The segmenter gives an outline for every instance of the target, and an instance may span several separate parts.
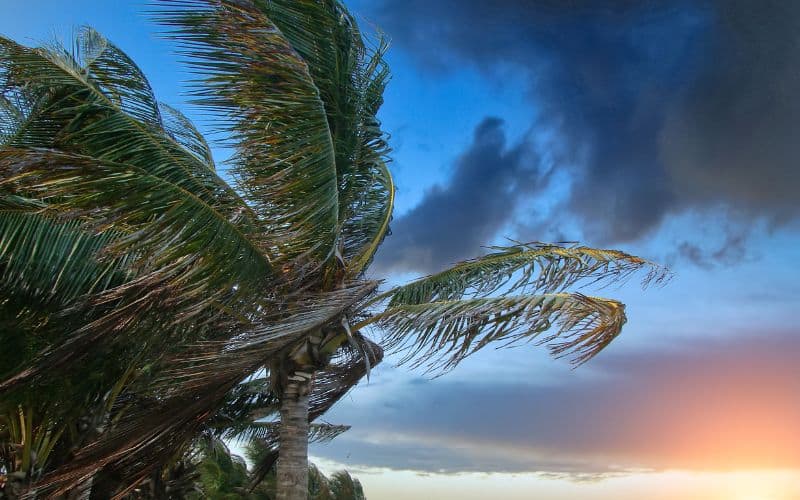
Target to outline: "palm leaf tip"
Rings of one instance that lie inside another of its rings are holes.
[[[547,344],[551,354],[556,358],[568,357],[574,366],[578,366],[588,361],[610,344],[621,332],[624,325],[627,321],[624,304],[618,301],[585,296],[576,293],[575,301],[571,303],[565,315],[560,318],[560,327],[556,333],[540,341],[541,344]]]

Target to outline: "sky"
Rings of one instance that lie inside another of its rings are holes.
[[[352,425],[352,429],[329,444],[312,447],[313,459],[328,470],[346,467],[360,477],[371,500],[420,499],[611,499],[800,500],[800,339],[795,313],[800,307],[800,202],[799,140],[794,137],[800,117],[800,3],[777,0],[612,1],[548,0],[350,0],[348,4],[367,33],[379,30],[393,41],[388,57],[393,73],[380,117],[390,136],[398,202],[391,230],[370,273],[391,283],[430,273],[505,241],[571,241],[622,249],[668,265],[676,275],[666,287],[643,290],[634,282],[600,292],[627,302],[629,320],[622,335],[593,361],[575,370],[532,346],[479,352],[450,373],[434,379],[389,358],[327,416],[327,421]],[[212,124],[186,102],[182,83],[187,77],[169,43],[156,37],[140,0],[0,0],[0,34],[31,45],[89,23],[138,61],[160,99],[185,111],[207,131]]]

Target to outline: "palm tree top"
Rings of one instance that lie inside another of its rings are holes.
[[[388,166],[389,146],[377,116],[389,76],[384,56],[388,43],[380,37],[370,46],[342,2],[335,0],[158,0],[152,12],[197,76],[190,90],[193,102],[205,110],[234,152],[228,163],[232,186],[218,173],[210,148],[200,132],[176,109],[158,102],[145,76],[126,54],[92,29],[82,29],[72,49],[51,45],[33,49],[0,37],[0,284],[11,300],[0,303],[2,318],[14,326],[1,340],[25,345],[2,369],[0,410],[14,412],[25,402],[46,422],[74,422],[88,406],[109,425],[37,482],[39,492],[62,493],[102,470],[125,477],[127,487],[143,481],[201,431],[227,433],[222,421],[235,423],[236,432],[277,442],[279,429],[252,421],[278,412],[286,401],[304,398],[306,424],[320,417],[383,358],[384,349],[401,354],[400,361],[437,371],[448,370],[488,344],[545,343],[553,353],[580,365],[616,339],[626,319],[623,303],[570,291],[573,286],[613,284],[643,270],[645,283],[664,281],[669,273],[652,263],[620,251],[533,243],[491,248],[488,254],[380,293],[379,282],[365,279],[365,272],[390,228],[395,187]],[[241,389],[258,370],[266,371],[262,399]],[[31,402],[27,387],[47,388]]]

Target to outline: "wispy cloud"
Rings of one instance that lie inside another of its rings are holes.
[[[751,335],[699,340],[676,350],[637,352],[603,356],[595,361],[593,377],[570,376],[543,386],[532,381],[486,380],[448,382],[447,377],[423,384],[406,382],[380,391],[383,396],[372,400],[367,407],[348,406],[335,413],[335,418],[354,426],[350,432],[317,452],[324,456],[357,465],[442,473],[478,471],[493,472],[542,472],[572,475],[617,473],[633,469],[675,469],[800,468],[800,451],[793,443],[800,442],[800,380],[800,332],[755,332]]]

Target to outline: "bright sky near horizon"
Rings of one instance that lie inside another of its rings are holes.
[[[667,287],[642,290],[634,283],[598,292],[627,302],[629,321],[621,337],[590,363],[576,370],[531,346],[480,352],[446,376],[435,379],[387,360],[328,415],[326,420],[354,426],[330,444],[313,447],[314,458],[326,469],[349,468],[364,484],[369,500],[425,499],[738,500],[800,500],[800,336],[795,315],[800,308],[800,202],[799,141],[794,137],[800,120],[800,3],[780,1],[696,0],[585,3],[544,0],[352,0],[347,2],[367,32],[379,27],[393,40],[389,60],[394,74],[380,118],[391,135],[398,200],[393,229],[374,265],[374,275],[394,281],[434,271],[508,237],[525,241],[574,241],[620,248],[670,265],[677,275]],[[158,39],[141,0],[0,0],[0,34],[27,44],[69,35],[71,28],[91,24],[132,56],[147,74],[159,98],[182,109],[208,131],[202,112],[186,104],[183,81],[187,76],[168,42]]]

